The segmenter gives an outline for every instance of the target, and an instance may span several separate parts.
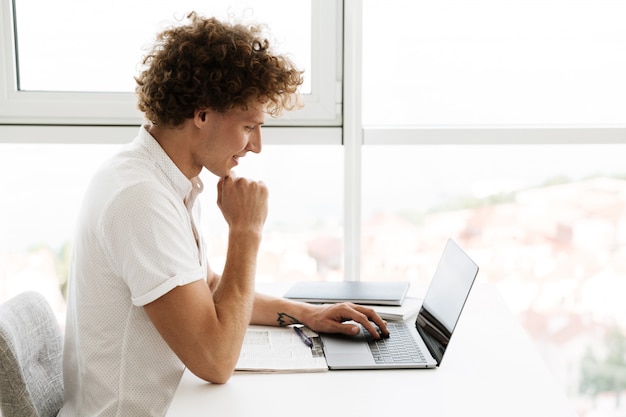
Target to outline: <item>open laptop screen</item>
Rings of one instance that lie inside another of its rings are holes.
[[[478,267],[469,257],[453,240],[449,239],[426,294],[420,311],[416,320],[416,327],[434,358],[440,364],[453,331],[456,325],[466,301],[478,271]]]

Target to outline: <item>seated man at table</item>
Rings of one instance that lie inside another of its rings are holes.
[[[354,320],[376,334],[372,321],[388,334],[384,322],[372,309],[346,303],[329,306],[310,305],[255,293],[255,267],[267,210],[268,191],[264,183],[236,177],[231,170],[247,152],[261,152],[261,130],[266,114],[276,116],[299,105],[298,87],[302,82],[302,73],[284,56],[274,54],[258,27],[224,23],[192,13],[185,22],[162,31],[145,59],[137,83],[138,106],[149,122],[140,128],[137,137],[96,172],[86,192],[77,227],[69,287],[64,363],[65,402],[59,416],[164,416],[185,368],[209,382],[226,383],[234,371],[248,324],[287,326],[299,322],[319,332],[358,333],[358,325],[344,322]],[[198,176],[204,167],[217,177],[217,204],[230,228],[225,266],[220,276],[208,266],[197,200],[204,187]]]

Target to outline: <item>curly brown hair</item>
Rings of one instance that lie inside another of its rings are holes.
[[[154,45],[143,61],[144,69],[136,79],[137,85],[138,107],[153,124],[178,126],[186,119],[193,117],[195,110],[208,108],[220,112],[227,112],[235,109],[246,110],[251,106],[259,104],[266,105],[266,112],[277,117],[284,110],[291,110],[301,105],[298,88],[303,82],[302,74],[288,57],[274,54],[259,25],[246,25],[221,22],[214,18],[204,18],[193,12],[187,16],[190,22],[185,25],[171,27],[158,34]]]

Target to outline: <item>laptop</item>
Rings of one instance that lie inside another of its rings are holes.
[[[376,340],[362,327],[359,335],[354,336],[321,333],[320,337],[329,369],[381,369],[404,368],[434,368],[440,366],[444,355],[478,272],[478,265],[451,238],[447,242],[416,319],[414,323],[402,322],[388,322],[390,338]]]

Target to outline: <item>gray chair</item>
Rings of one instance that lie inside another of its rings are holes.
[[[3,417],[49,417],[56,416],[63,403],[62,355],[63,339],[61,331],[55,316],[47,300],[38,293],[30,291],[17,295],[0,306],[0,409]]]

